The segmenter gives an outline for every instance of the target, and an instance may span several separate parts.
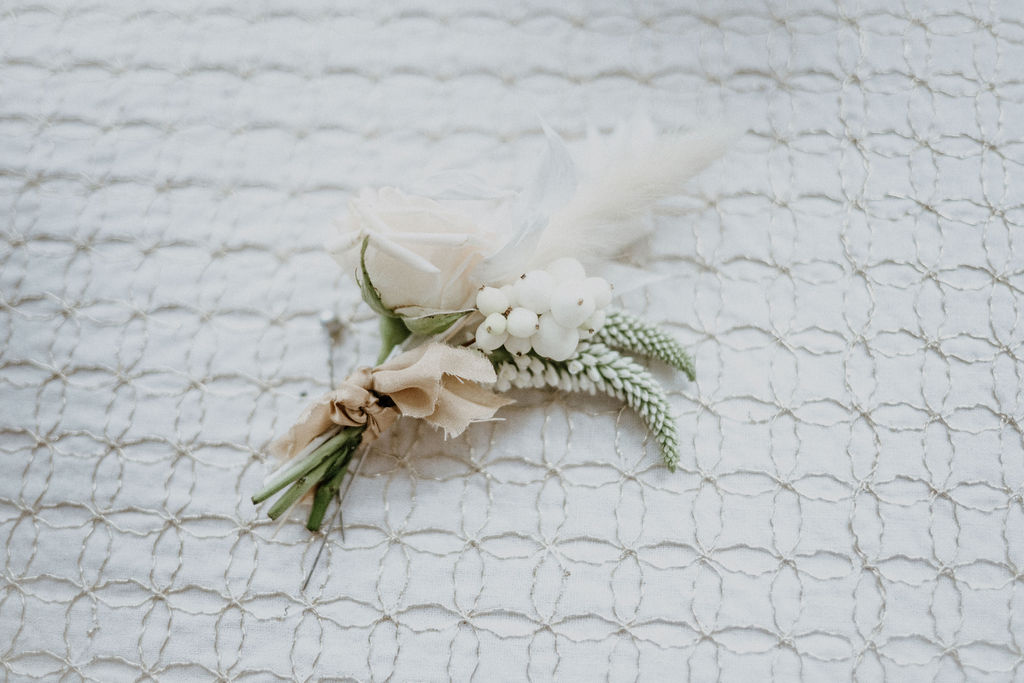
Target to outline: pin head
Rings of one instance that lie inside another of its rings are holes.
[[[344,324],[333,310],[323,310],[319,316],[319,322],[329,336],[333,338],[338,336],[344,328]]]

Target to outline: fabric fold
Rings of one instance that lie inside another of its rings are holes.
[[[361,367],[342,382],[338,388],[322,396],[309,406],[285,435],[271,444],[271,452],[281,458],[293,457],[312,441],[335,425],[342,427],[366,426],[362,442],[371,443],[401,415],[425,420],[433,426],[443,429],[447,437],[459,436],[472,422],[491,419],[499,408],[513,402],[482,386],[496,381],[495,371],[489,360],[481,352],[437,343],[428,343],[410,350],[375,368]]]

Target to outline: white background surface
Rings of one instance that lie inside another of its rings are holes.
[[[1019,2],[914,2],[444,3],[120,3],[11,0],[0,15],[0,574],[0,669],[11,679],[179,680],[353,677],[362,680],[610,679],[1005,680],[1024,678],[1024,477],[1022,376],[1024,20]],[[319,248],[350,192],[361,185],[405,183],[445,165],[520,177],[543,144],[536,114],[573,140],[590,121],[606,130],[640,100],[663,126],[693,127],[726,114],[751,128],[725,159],[658,214],[659,233],[638,255],[662,279],[622,302],[671,327],[698,357],[699,382],[670,385],[684,440],[681,472],[668,474],[635,418],[609,401],[524,393],[503,424],[477,426],[453,443],[410,423],[380,442],[346,502],[346,541],[335,529],[308,591],[298,589],[320,543],[296,519],[276,533],[247,500],[270,466],[261,450],[330,379],[328,346],[316,318],[328,306],[356,320],[333,353],[336,376],[375,357],[374,327],[350,280]]]

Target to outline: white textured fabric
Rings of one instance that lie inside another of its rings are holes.
[[[9,0],[0,16],[0,659],[4,678],[101,681],[350,677],[362,680],[666,680],[1021,679],[1024,675],[1024,476],[1022,368],[1024,121],[1024,5],[1017,2],[889,2],[442,3],[414,0],[367,4],[273,0],[247,3]],[[448,165],[518,178],[544,142],[536,113],[572,140],[629,114],[641,100],[660,124],[688,127],[729,116],[752,130],[682,198],[658,212],[659,233],[636,254],[659,278],[623,302],[674,330],[697,355],[699,380],[670,385],[684,439],[681,472],[668,474],[635,417],[609,400],[524,393],[503,422],[476,425],[456,441],[409,423],[379,441],[345,503],[345,541],[335,528],[307,592],[299,589],[320,544],[296,519],[276,531],[247,500],[271,465],[263,449],[334,378],[375,357],[374,325],[350,280],[320,248],[351,191],[365,184],[405,184]],[[330,306],[354,321],[331,353],[317,316]]]

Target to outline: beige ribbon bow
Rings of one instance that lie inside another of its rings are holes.
[[[433,426],[442,428],[447,436],[459,436],[471,422],[490,419],[499,408],[513,402],[479,385],[497,381],[491,362],[481,352],[429,342],[410,350],[375,368],[361,368],[344,380],[339,388],[324,395],[307,408],[287,434],[271,444],[271,452],[282,458],[292,458],[314,439],[335,425],[344,427],[366,425],[362,442],[371,443],[401,415],[424,419]]]

